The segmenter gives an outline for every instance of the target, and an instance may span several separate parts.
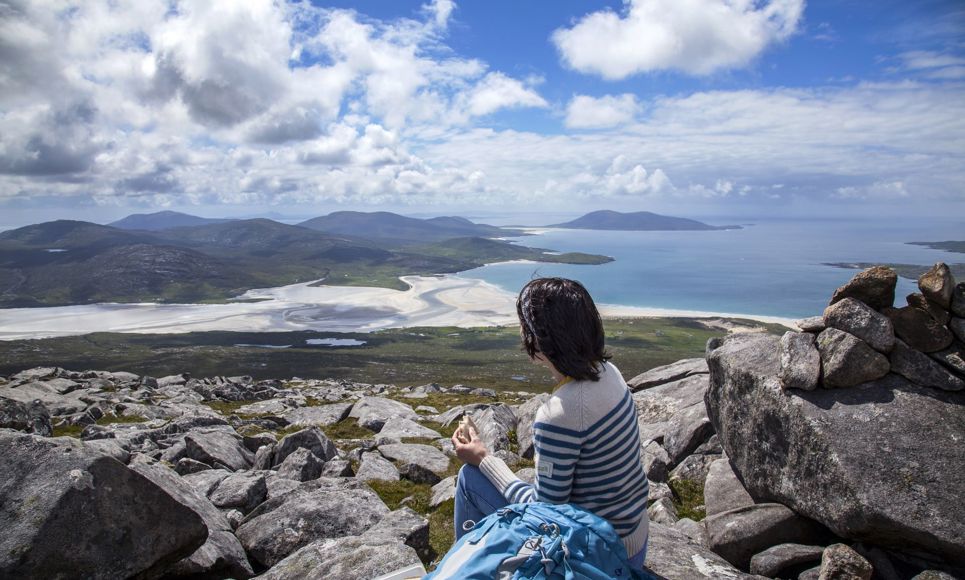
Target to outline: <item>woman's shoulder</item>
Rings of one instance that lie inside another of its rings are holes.
[[[599,380],[575,380],[567,383],[555,391],[537,411],[536,421],[580,430],[599,413],[611,408],[623,399],[627,386],[618,368],[607,360],[600,364],[600,373]]]

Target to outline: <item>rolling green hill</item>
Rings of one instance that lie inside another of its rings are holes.
[[[358,236],[362,231],[366,239],[394,246],[436,242],[459,237],[500,237],[524,235],[522,231],[505,229],[483,224],[476,224],[467,219],[459,217],[441,217],[426,219],[411,218],[388,212],[367,212],[341,211],[299,223],[300,226],[331,234],[350,235]]]
[[[514,259],[595,264],[611,261],[608,257],[574,253],[558,254],[478,237],[453,239],[400,247],[387,238],[364,239],[358,236],[365,230],[355,230],[355,236],[331,234],[259,218],[153,231],[129,230],[76,221],[47,222],[0,233],[0,308],[69,305],[102,302],[223,302],[250,289],[319,280],[326,284],[407,288],[399,276],[454,273],[492,262]],[[468,219],[441,218],[442,227],[451,231]]]
[[[206,225],[225,222],[230,220],[205,218],[172,211],[161,211],[148,214],[133,214],[107,225],[121,229],[133,230],[156,231],[180,227]]]

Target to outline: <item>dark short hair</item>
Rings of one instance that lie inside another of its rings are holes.
[[[598,380],[600,372],[598,364],[611,359],[604,346],[605,335],[600,315],[590,295],[583,285],[573,279],[555,278],[537,278],[526,284],[519,294],[516,305],[522,331],[522,347],[532,359],[538,353],[542,354],[565,376],[580,380]]]

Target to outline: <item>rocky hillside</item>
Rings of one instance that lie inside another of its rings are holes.
[[[130,373],[36,368],[0,380],[0,527],[0,577],[46,577],[371,578],[409,564],[436,562],[452,540],[452,496],[458,469],[448,438],[462,414],[471,414],[488,446],[531,480],[532,424],[537,407],[550,395],[431,385],[409,388],[328,380],[254,381],[247,377],[138,376]],[[865,271],[839,290],[825,313],[782,337],[745,332],[709,342],[707,356],[654,369],[629,380],[639,417],[641,448],[651,485],[651,535],[646,566],[668,579],[739,578],[957,578],[965,569],[965,452],[965,364],[965,284],[957,284],[940,264],[920,281],[922,293],[908,296],[908,306],[893,309],[895,277],[887,268]]]

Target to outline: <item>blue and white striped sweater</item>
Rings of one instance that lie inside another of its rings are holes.
[[[503,461],[491,456],[483,460],[479,467],[511,503],[536,501],[576,504],[608,520],[624,541],[629,556],[633,556],[644,546],[649,528],[646,507],[649,488],[640,457],[640,441],[635,406],[623,378],[613,364],[605,363],[599,381],[574,381],[561,386],[538,411],[534,425],[535,456],[537,473],[535,485],[528,484],[518,479]]]

